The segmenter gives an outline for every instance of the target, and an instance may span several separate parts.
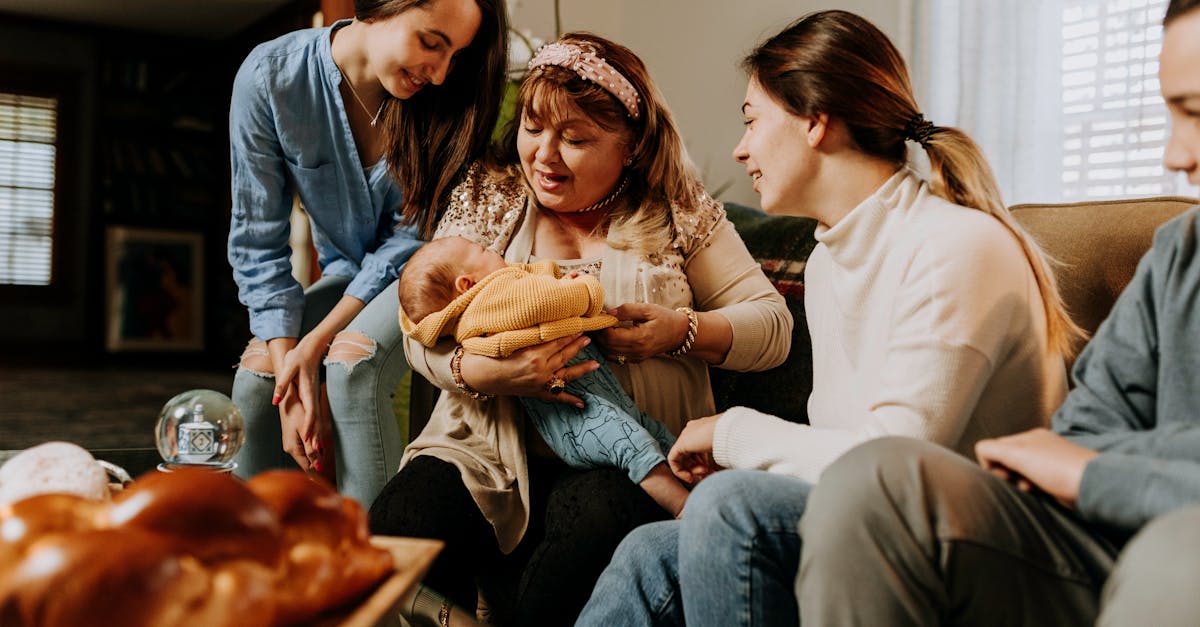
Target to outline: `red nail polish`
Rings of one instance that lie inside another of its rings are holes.
[[[322,465],[321,460],[317,459],[319,460],[314,461],[312,465],[313,469],[318,472],[321,472],[323,469]]]
[[[279,395],[274,395],[272,399],[272,405],[277,406],[281,403],[282,399],[283,398]]]

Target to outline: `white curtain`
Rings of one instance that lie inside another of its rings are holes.
[[[1006,204],[1059,201],[1061,185],[1061,0],[903,0],[902,31],[898,40],[909,63],[917,96],[927,118],[936,125],[960,127],[981,145],[997,176]]]

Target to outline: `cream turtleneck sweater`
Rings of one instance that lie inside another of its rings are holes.
[[[796,424],[743,407],[728,409],[715,425],[714,458],[721,466],[781,472],[815,482],[830,463],[857,444],[886,435],[904,435],[936,442],[971,457],[977,440],[1046,425],[1066,394],[1066,373],[1061,355],[1047,347],[1046,316],[1033,272],[1014,234],[984,212],[959,207],[931,194],[926,184],[905,167],[833,227],[817,227],[817,243],[805,271],[805,303],[813,350],[813,391],[808,404],[810,425]]]

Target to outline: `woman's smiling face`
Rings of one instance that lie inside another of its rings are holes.
[[[618,186],[629,151],[625,134],[603,129],[576,107],[565,110],[551,121],[534,109],[523,112],[517,138],[517,148],[524,174],[541,206],[552,211],[566,213],[577,212],[592,206],[610,194]]]
[[[455,56],[470,44],[476,35],[482,22],[482,13],[475,0],[435,0],[427,4],[409,9],[388,18],[366,22],[372,69],[386,91],[398,100],[410,98],[430,83],[437,85],[442,84],[452,69]]]
[[[746,129],[733,154],[734,159],[745,166],[748,175],[753,179],[755,191],[760,195],[762,208],[768,213],[798,215],[804,206],[803,191],[813,172],[814,151],[807,142],[804,119],[791,113],[764,91],[756,79],[751,77],[742,109]]]

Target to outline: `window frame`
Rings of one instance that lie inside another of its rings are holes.
[[[0,301],[8,308],[63,304],[72,297],[68,273],[75,267],[79,252],[76,247],[67,245],[74,240],[85,246],[90,245],[91,238],[87,236],[78,211],[77,188],[83,183],[78,175],[79,169],[86,160],[80,151],[79,111],[82,94],[80,74],[59,69],[0,63],[0,92],[57,99],[53,220],[51,233],[52,243],[50,280],[48,285],[26,285],[0,284]],[[70,235],[74,228],[81,229],[76,238]]]

